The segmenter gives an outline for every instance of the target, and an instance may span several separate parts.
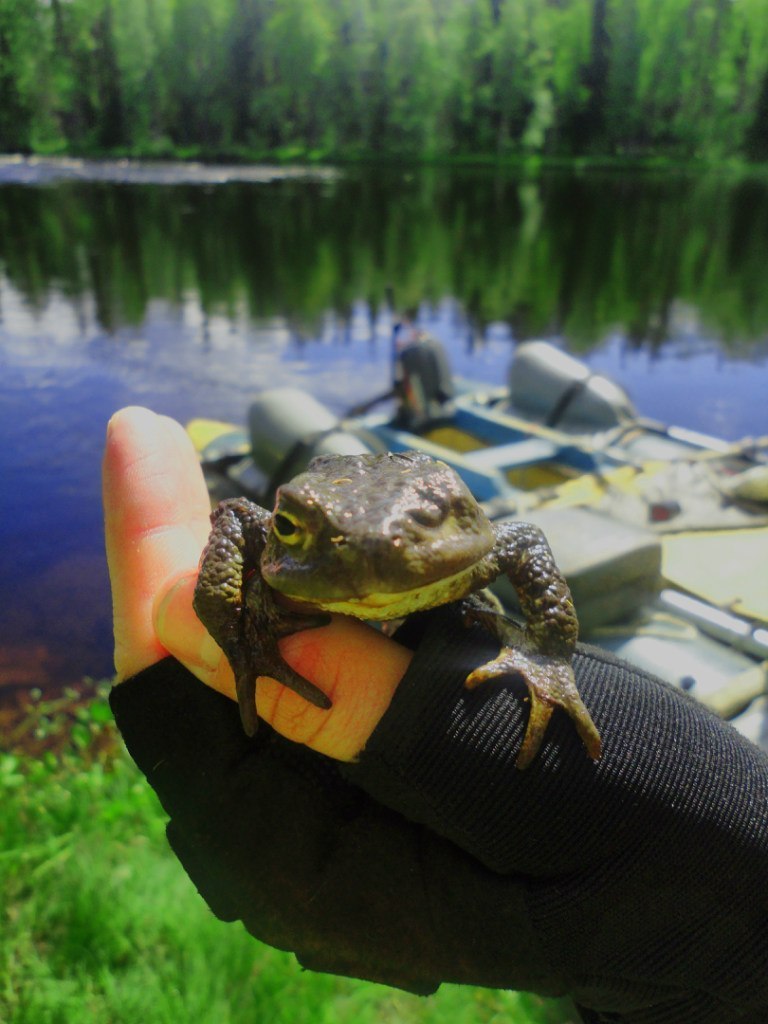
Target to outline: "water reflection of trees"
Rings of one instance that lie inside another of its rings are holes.
[[[522,180],[489,173],[428,171],[411,174],[359,174],[334,182],[280,182],[265,186],[124,186],[78,182],[43,188],[8,186],[0,190],[0,259],[6,276],[34,308],[42,306],[53,287],[77,301],[92,295],[99,321],[106,330],[142,321],[153,298],[180,304],[185,293],[196,292],[206,313],[246,308],[253,319],[283,313],[294,323],[313,324],[330,308],[344,314],[358,298],[380,303],[391,283],[400,307],[415,306],[421,299],[455,295],[478,325],[498,319],[510,322],[519,338],[558,331],[575,344],[588,343],[618,325],[635,341],[659,344],[669,335],[674,310],[682,303],[694,309],[707,328],[727,341],[760,337],[768,331],[768,291],[763,287],[768,256],[768,188],[758,180],[727,181],[717,177],[659,179],[616,176],[554,176]]]

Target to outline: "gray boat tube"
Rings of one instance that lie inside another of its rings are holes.
[[[334,413],[310,394],[298,388],[283,387],[265,390],[258,395],[249,408],[248,423],[253,461],[269,482],[268,492],[274,492],[279,484],[291,478],[304,469],[313,457],[326,454],[349,455],[363,454],[381,449],[373,437],[347,428]]]
[[[618,384],[606,377],[592,372],[586,364],[546,341],[537,340],[522,343],[516,349],[509,373],[509,394],[512,408],[525,416],[562,430],[591,432],[609,429],[636,419],[637,413],[627,394]]]

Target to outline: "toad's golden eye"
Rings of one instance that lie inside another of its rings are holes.
[[[275,513],[272,524],[272,530],[276,537],[283,543],[289,545],[294,545],[302,543],[305,540],[306,534],[304,527],[297,518],[284,512]]]

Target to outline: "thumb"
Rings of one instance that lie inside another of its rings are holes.
[[[294,692],[270,677],[259,677],[256,702],[259,716],[287,738],[341,761],[352,761],[360,752],[386,710],[411,658],[410,651],[358,620],[334,615],[329,625],[289,635],[279,642],[280,652],[293,669],[315,684],[331,698],[330,710],[322,710],[310,704]],[[196,577],[191,575],[178,580],[157,604],[155,612],[155,628],[161,644],[203,682],[236,700],[233,674],[226,658],[194,613],[192,602]]]

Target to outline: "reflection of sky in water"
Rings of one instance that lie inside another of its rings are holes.
[[[746,436],[765,435],[768,431],[768,355],[753,359],[725,357],[717,347],[704,342],[698,347],[669,344],[657,358],[644,351],[627,352],[620,335],[615,335],[591,355],[589,362],[593,369],[610,377],[623,385],[642,414],[668,423],[672,422],[707,433],[733,440]]]
[[[99,471],[104,428],[111,412],[126,404],[141,403],[185,421],[195,415],[243,422],[251,396],[264,387],[291,385],[305,388],[338,411],[386,389],[389,378],[391,317],[385,309],[371,314],[364,303],[356,304],[348,321],[327,313],[317,338],[301,337],[284,318],[252,322],[245,310],[205,317],[193,292],[177,308],[154,300],[143,325],[107,335],[98,324],[90,299],[69,300],[53,293],[42,309],[32,312],[7,283],[0,280],[0,437],[0,547],[3,553],[0,568],[0,647],[12,665],[29,657],[31,648],[39,644],[54,679],[110,672],[109,601],[102,538]],[[618,332],[589,354],[590,365],[622,382],[643,414],[730,438],[767,432],[768,357],[741,360],[721,353],[713,342],[691,334],[682,334],[656,356],[631,351]],[[505,324],[492,324],[477,338],[456,303],[447,300],[419,312],[419,322],[445,342],[456,374],[495,383],[504,381],[511,352],[511,332]]]

